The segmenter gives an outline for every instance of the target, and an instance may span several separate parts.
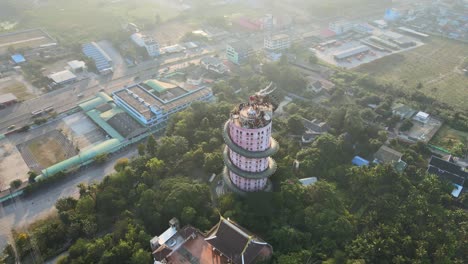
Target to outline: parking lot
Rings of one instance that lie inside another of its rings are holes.
[[[354,68],[366,63],[370,62],[389,55],[410,50],[425,45],[422,42],[412,39],[415,43],[414,46],[393,51],[387,48],[386,51],[382,51],[373,47],[369,45],[364,44],[363,42],[370,42],[368,37],[355,40],[350,39],[344,40],[338,40],[332,44],[311,48],[318,58],[331,64],[348,69]],[[364,46],[369,48],[369,51],[363,52],[347,58],[339,60],[335,59],[335,55],[360,46]]]

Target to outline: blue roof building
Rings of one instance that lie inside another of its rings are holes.
[[[11,57],[14,62],[14,63],[18,64],[21,63],[26,62],[26,60],[23,55],[19,54],[15,54],[11,56]]]
[[[371,163],[369,161],[359,156],[355,156],[352,161],[352,164],[360,167],[363,166],[367,166]]]
[[[112,64],[113,66],[113,62],[112,60],[109,56],[97,43],[93,42],[89,43],[82,46],[82,50],[85,55],[90,58],[94,60],[97,69],[101,74],[105,74],[109,73],[113,71]]]

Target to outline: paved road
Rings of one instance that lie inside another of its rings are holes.
[[[32,122],[31,112],[53,106],[55,110],[60,113],[76,106],[78,102],[95,95],[99,90],[104,89],[108,94],[134,82],[135,76],[139,76],[143,73],[150,76],[159,72],[159,68],[167,67],[181,66],[174,68],[179,68],[187,62],[195,62],[208,54],[201,54],[195,56],[177,59],[172,59],[167,62],[165,61],[159,66],[159,62],[152,60],[144,62],[133,68],[126,71],[126,76],[116,77],[117,76],[101,77],[94,79],[87,79],[57,90],[42,95],[36,98],[20,103],[14,105],[0,111],[0,134],[6,132],[9,126],[14,125],[18,128]]]
[[[114,171],[113,167],[116,160],[123,157],[129,158],[137,155],[136,147],[131,147],[123,152],[112,155],[109,161],[102,165],[98,165],[85,169],[74,176],[47,188],[39,191],[32,195],[25,198],[17,198],[14,203],[11,203],[4,206],[0,205],[0,249],[1,251],[11,238],[11,229],[25,226],[39,219],[44,218],[56,210],[54,206],[55,202],[60,198],[71,196],[75,197],[79,196],[77,185],[82,182],[87,183],[95,181],[99,182],[107,175]]]

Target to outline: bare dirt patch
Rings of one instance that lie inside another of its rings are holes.
[[[23,143],[17,146],[21,153],[25,161],[31,169],[37,172],[57,163],[76,155],[77,151],[71,141],[64,136],[61,132],[57,130],[52,131]]]
[[[11,93],[15,95],[19,100],[27,100],[35,97],[34,96],[34,95],[30,93],[30,92],[24,84],[15,80],[11,80],[4,82],[0,83],[0,94],[4,94]]]
[[[32,142],[28,147],[31,152],[36,158],[38,163],[44,167],[47,167],[65,159],[66,155],[59,142],[53,138],[48,137],[42,141],[38,142],[39,141]]]

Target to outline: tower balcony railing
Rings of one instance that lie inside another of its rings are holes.
[[[252,179],[259,179],[266,178],[274,174],[277,169],[277,165],[273,158],[268,157],[268,165],[267,169],[263,170],[264,171],[254,172],[246,171],[239,168],[234,164],[232,162],[229,156],[229,150],[227,146],[226,146],[223,152],[223,159],[226,166],[229,170],[238,175],[245,178]]]
[[[225,167],[222,174],[223,180],[226,185],[228,188],[229,189],[237,194],[244,196],[252,192],[246,191],[245,191],[236,186],[231,180],[229,176],[229,171],[227,167]],[[260,191],[264,191],[269,192],[273,191],[273,185],[271,181],[269,180],[267,180],[267,182],[266,187],[262,190],[257,190]]]
[[[250,158],[266,158],[275,155],[279,149],[279,145],[276,140],[272,137],[270,137],[270,147],[267,149],[263,151],[251,151],[244,149],[235,143],[234,143],[229,134],[229,122],[231,121],[227,121],[224,126],[222,130],[223,136],[225,143],[230,149],[239,154],[245,157]]]

